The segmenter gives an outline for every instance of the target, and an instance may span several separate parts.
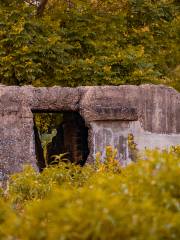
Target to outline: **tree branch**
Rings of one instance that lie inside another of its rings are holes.
[[[22,0],[25,2],[30,5],[37,7],[39,5],[39,1],[27,0]]]

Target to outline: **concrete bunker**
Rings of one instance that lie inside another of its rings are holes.
[[[149,85],[134,86],[130,85],[118,86],[100,86],[69,88],[60,87],[56,86],[47,88],[43,87],[36,88],[31,86],[25,86],[21,87],[0,85],[0,170],[0,179],[4,179],[11,173],[22,171],[23,165],[30,165],[39,170],[37,164],[37,148],[35,152],[35,136],[33,116],[34,112],[54,112],[63,113],[65,118],[71,119],[75,124],[74,130],[71,130],[72,124],[67,123],[66,138],[69,139],[65,150],[71,153],[71,161],[80,161],[80,164],[94,162],[96,152],[99,151],[104,155],[104,149],[106,145],[111,145],[118,149],[118,158],[123,165],[127,165],[131,160],[127,145],[128,134],[132,134],[139,150],[158,148],[163,149],[171,146],[180,144],[180,93],[172,88],[160,85],[158,86],[149,84]],[[81,139],[73,138],[73,133],[77,129],[84,129]],[[79,141],[86,142],[84,149],[80,151],[73,150],[73,146],[79,146]],[[39,160],[39,167],[42,171],[44,162]],[[76,158],[75,153],[80,153],[81,157]],[[72,142],[76,139],[76,145]],[[70,137],[67,136],[71,133]],[[82,140],[84,136],[85,140]]]
[[[73,111],[47,112],[49,111],[44,112],[39,110],[33,111],[34,127],[34,140],[37,163],[40,172],[47,166],[54,163],[53,159],[54,160],[53,156],[64,155],[66,159],[72,163],[78,164],[82,166],[84,165],[87,159],[89,154],[88,141],[88,127],[86,127],[84,120],[78,112]],[[43,124],[47,125],[44,129]]]

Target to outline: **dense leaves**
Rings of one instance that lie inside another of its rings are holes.
[[[18,85],[31,84],[38,86],[48,86],[57,85],[66,86],[115,84],[113,85],[126,84],[157,83],[169,84],[180,90],[179,63],[179,44],[180,30],[179,5],[178,1],[168,0],[161,0],[157,1],[147,0],[112,0],[101,1],[96,0],[92,1],[88,0],[84,1],[77,0],[67,1],[59,1],[53,0],[49,1],[42,17],[37,17],[35,8],[28,5],[19,0],[9,0],[5,3],[0,0],[0,75],[1,83],[6,84],[14,84]]]
[[[178,181],[180,173],[180,169],[179,148],[173,148],[171,153],[163,152],[147,152],[147,161],[143,160],[131,164],[125,168],[121,168],[117,163],[114,152],[108,146],[106,159],[101,164],[99,156],[95,165],[88,165],[82,168],[74,165],[60,164],[55,167],[50,167],[44,170],[43,174],[37,174],[31,167],[26,167],[23,173],[12,176],[9,186],[5,194],[1,194],[0,205],[0,235],[1,239],[31,239],[36,240],[53,239],[108,239],[144,239],[180,239],[180,181]]]

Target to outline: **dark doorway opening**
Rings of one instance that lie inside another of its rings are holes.
[[[72,163],[78,164],[82,166],[84,165],[86,161],[89,154],[88,143],[88,129],[85,125],[85,121],[78,112],[51,112],[33,111],[34,119],[34,129],[35,143],[35,147],[37,162],[40,172],[47,166],[53,163],[53,156],[58,156],[61,154],[66,154],[66,158]]]

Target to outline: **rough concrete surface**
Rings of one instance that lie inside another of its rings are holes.
[[[80,113],[89,129],[89,146],[90,152],[88,161],[92,160],[96,151],[103,151],[104,146],[110,144],[118,148],[118,154],[125,165],[129,160],[127,149],[127,135],[130,133],[134,134],[135,140],[140,150],[146,147],[152,148],[157,147],[161,148],[176,144],[180,144],[180,93],[171,88],[160,85],[158,86],[152,85],[130,86],[132,85],[115,86],[66,88],[59,87],[43,88],[35,88],[31,86],[18,87],[16,86],[6,86],[0,85],[0,178],[2,179],[12,173],[21,171],[24,164],[30,164],[37,169],[34,138],[33,124],[33,112],[40,111],[44,112],[49,111],[76,111]]]
[[[137,144],[137,150],[142,151],[147,148],[150,149],[154,149],[158,147],[160,149],[168,148],[173,145],[174,146],[180,144],[180,134],[162,134],[152,133],[144,130],[141,126],[139,121],[97,121],[92,123],[93,135],[94,135],[93,140],[93,156],[95,156],[97,152],[101,152],[103,157],[105,157],[105,150],[106,146],[113,146],[118,149],[117,159],[120,159],[121,164],[124,166],[131,162],[131,152],[130,147],[128,143],[128,135],[133,134],[135,144]]]

